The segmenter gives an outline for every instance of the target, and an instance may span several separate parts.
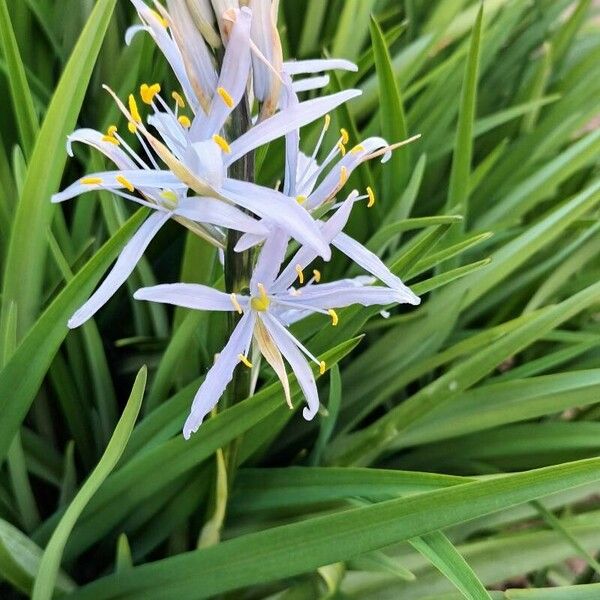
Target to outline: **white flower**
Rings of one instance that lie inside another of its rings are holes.
[[[197,430],[205,417],[217,403],[228,385],[239,362],[251,367],[248,357],[250,346],[253,340],[262,354],[281,380],[287,402],[291,407],[291,397],[284,359],[294,372],[307,404],[303,411],[304,418],[311,420],[318,410],[319,402],[315,379],[306,358],[317,364],[322,374],[326,368],[325,363],[319,360],[289,332],[288,325],[312,313],[320,313],[331,319],[334,326],[339,322],[335,309],[355,304],[367,306],[406,302],[404,295],[389,287],[363,286],[363,280],[348,279],[324,284],[317,283],[318,273],[305,284],[303,271],[293,262],[277,277],[288,245],[288,236],[280,231],[273,231],[264,244],[250,282],[250,295],[228,294],[200,284],[168,284],[139,289],[134,295],[135,299],[166,303],[199,310],[238,312],[241,317],[229,340],[209,370],[195,397],[183,430],[186,439]],[[287,276],[289,267],[295,272],[295,277],[300,279],[301,287],[292,288]]]

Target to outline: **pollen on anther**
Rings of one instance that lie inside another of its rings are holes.
[[[153,101],[155,96],[161,91],[161,86],[157,83],[150,85],[150,86],[144,83],[140,87],[140,95],[144,103],[151,105]]]
[[[120,143],[118,139],[117,139],[115,135],[117,132],[117,127],[116,125],[112,125],[108,127],[106,134],[102,137],[102,141],[108,142],[118,146]]]
[[[340,170],[340,186],[342,186],[347,182],[348,178],[348,171],[346,167],[342,166]]]
[[[316,283],[319,283],[321,279],[321,273],[319,270],[315,269],[313,271],[313,276]]]
[[[236,311],[240,314],[244,313],[243,312],[242,308],[238,300],[237,301],[237,296],[234,292],[230,294],[231,301]]]
[[[335,310],[331,309],[327,311],[332,321],[332,326],[337,326],[339,321],[339,318]]]
[[[345,128],[341,128],[340,131],[341,137],[341,141],[344,145],[348,143],[349,139],[349,135],[346,129]]]
[[[160,14],[155,10],[154,9],[150,9],[150,11],[153,15],[165,29],[169,26],[169,22]]]
[[[353,154],[357,154],[364,151],[365,149],[363,145],[358,144],[351,149],[350,153]]]
[[[299,263],[298,265],[295,266],[295,270],[298,276],[299,283],[302,285],[303,283],[304,285],[304,275],[302,267]]]
[[[230,109],[234,107],[234,101],[232,97],[228,91],[224,88],[222,87],[218,87],[216,91],[226,105]]]
[[[327,131],[330,125],[331,119],[330,115],[328,114],[326,114],[324,118],[324,130]]]
[[[304,195],[298,195],[296,198],[297,203],[301,205],[305,203],[307,199],[308,198]]]
[[[336,145],[340,152],[342,156],[343,157],[344,157],[346,153],[346,149],[342,141],[338,141],[338,142]]]
[[[229,145],[225,139],[221,136],[215,133],[212,137],[213,141],[221,148],[223,152],[229,154],[231,153],[231,149]]]
[[[240,353],[238,356],[239,361],[243,363],[246,367],[251,368],[253,366],[251,362],[245,355]]]
[[[173,91],[171,95],[174,100],[179,108],[185,108],[185,103],[184,99],[181,94],[180,95],[177,91]]]
[[[187,129],[191,127],[191,123],[190,118],[184,115],[180,115],[178,118],[178,122],[185,128]]]
[[[374,205],[376,200],[375,195],[371,187],[367,185],[366,192],[367,190],[368,200],[367,207],[370,208]]]
[[[326,369],[326,365],[325,361],[320,361],[319,366],[319,371],[320,375],[323,375],[325,373]]]
[[[104,182],[101,178],[97,177],[88,177],[80,180],[81,183],[85,185],[100,185]]]
[[[119,175],[114,179],[124,187],[130,192],[133,193],[135,190],[135,188],[131,182],[122,175]]]
[[[132,118],[135,123],[141,123],[142,121],[141,116],[138,109],[137,103],[133,94],[130,94],[128,99],[129,109]]]

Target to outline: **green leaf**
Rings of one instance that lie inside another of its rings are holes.
[[[20,344],[8,363],[0,372],[0,413],[4,416],[0,421],[0,457],[5,456],[8,445],[21,424],[58,349],[68,333],[67,320],[89,295],[105,271],[118,254],[119,250],[131,236],[146,216],[146,209],[140,209],[94,256],[72,279],[40,317]]]
[[[64,150],[65,137],[74,127],[82,104],[95,61],[117,0],[98,0],[92,13],[64,70],[44,119],[29,165],[21,199],[16,210],[4,272],[0,325],[4,325],[8,303],[14,300],[18,307],[18,334],[20,339],[34,321],[39,309],[42,287],[46,249],[46,233],[54,211],[49,197],[58,188],[67,156]]]
[[[443,533],[438,531],[409,540],[412,546],[428,559],[437,568],[459,589],[463,596],[469,600],[490,600],[490,596],[469,565]]]
[[[145,388],[147,371],[146,367],[142,367],[137,376],[132,388],[127,404],[104,453],[99,462],[66,510],[48,543],[43,554],[35,581],[32,594],[32,600],[51,600],[65,545],[78,518],[85,507],[94,495],[100,486],[116,465],[129,439],[140,409]]]
[[[320,566],[341,561],[381,548],[512,506],[600,479],[600,457],[537,470],[469,483],[427,493],[327,515],[238,537],[207,549],[187,553],[130,570],[126,577],[110,576],[102,578],[72,594],[73,600],[107,600],[119,597],[169,600],[184,597],[207,598],[219,593],[249,585],[288,577],[316,569]]]
[[[521,589],[517,590],[509,589],[505,591],[505,597],[509,600],[595,600],[600,593],[600,582],[594,584],[590,584],[578,586],[568,586],[545,589]]]

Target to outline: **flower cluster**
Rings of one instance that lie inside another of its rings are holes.
[[[160,84],[144,84],[124,102],[106,86],[126,120],[128,133],[122,135],[114,124],[103,133],[90,129],[79,129],[68,137],[67,149],[71,155],[73,142],[83,142],[100,151],[114,163],[115,170],[88,174],[54,196],[52,202],[60,202],[93,190],[104,190],[151,209],[150,215],[127,243],[106,279],[69,320],[69,327],[78,327],[94,315],[126,280],[161,227],[171,218],[221,250],[226,246],[229,229],[239,232],[236,253],[255,248],[257,257],[247,293],[229,293],[201,285],[183,283],[159,285],[136,291],[134,298],[195,309],[239,313],[237,325],[198,390],[183,431],[186,438],[194,433],[225,391],[239,362],[252,369],[250,346],[266,360],[280,378],[288,405],[291,401],[286,363],[293,369],[306,401],[304,417],[311,420],[320,405],[310,360],[323,372],[327,368],[288,330],[290,325],[312,314],[321,313],[335,326],[339,323],[336,309],[354,304],[387,306],[396,303],[419,304],[419,298],[373,253],[343,231],[355,203],[365,201],[370,208],[376,199],[370,187],[362,196],[354,189],[340,202],[335,201],[355,167],[378,156],[384,163],[399,144],[390,146],[383,138],[371,137],[348,149],[349,135],[343,128],[337,141],[327,153],[322,148],[330,122],[329,112],[361,93],[353,89],[300,101],[299,94],[328,85],[328,69],[357,70],[351,62],[335,59],[284,62],[276,26],[277,1],[265,0],[167,0],[167,9],[155,1],[152,9],[141,0],[132,0],[142,23],[127,30],[127,44],[139,31],[150,34],[171,67],[181,89],[165,96]],[[229,176],[231,165],[254,150],[280,137],[285,137],[285,171],[281,191]],[[315,268],[309,277],[305,273],[315,259],[330,260],[332,247],[339,250],[370,275],[324,283]],[[255,108],[250,127],[235,138],[230,124],[233,111],[249,99]],[[309,156],[300,150],[300,129],[321,118],[324,122],[317,142]]]

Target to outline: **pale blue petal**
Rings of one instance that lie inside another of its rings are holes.
[[[322,88],[327,86],[330,81],[330,77],[327,75],[312,77],[294,81],[292,85],[292,88],[295,93],[300,93],[314,90]]]
[[[296,182],[298,169],[299,151],[300,136],[299,129],[295,129],[288,132],[285,136],[285,168],[283,193],[288,196],[296,196],[299,192],[296,191]],[[299,103],[296,93],[291,88],[291,79],[287,76],[286,84],[281,91],[281,104],[283,109],[287,109],[291,107],[297,107]]]
[[[190,413],[183,427],[183,434],[185,439],[189,439],[192,433],[197,431],[205,417],[214,407],[223,394],[232,377],[235,369],[239,362],[239,354],[243,354],[250,342],[253,333],[255,318],[255,312],[247,312],[240,320],[224,348],[217,357],[213,365],[209,370],[193,401]]]
[[[124,247],[111,271],[98,288],[82,307],[78,309],[68,321],[69,328],[76,328],[88,320],[112,297],[117,290],[126,280],[133,271],[149,244],[170,216],[169,213],[155,212],[144,222]]]
[[[231,154],[227,156],[227,165],[231,164],[250,151],[320,118],[341,104],[361,94],[360,90],[351,89],[326,96],[306,101],[285,109],[256,125],[230,144]]]
[[[372,252],[360,243],[341,231],[332,241],[332,244],[358,265],[366,271],[371,274],[391,288],[402,294],[405,298],[404,302],[415,304],[419,304],[419,298],[402,282],[400,278],[393,274],[377,255]]]
[[[253,218],[236,207],[231,205],[224,201],[208,197],[188,197],[180,200],[174,213],[196,222],[201,223],[206,223],[243,232],[249,232],[255,235],[261,236],[265,236],[268,232],[267,228],[259,221]]]
[[[303,410],[303,415],[306,420],[311,420],[317,413],[319,406],[319,398],[314,376],[310,367],[307,361],[302,353],[287,333],[284,327],[274,318],[267,313],[262,313],[261,317],[264,324],[275,343],[282,354],[291,367],[295,375],[299,385],[304,395],[307,405]]]
[[[265,240],[265,236],[248,233],[246,233],[241,236],[236,245],[234,249],[237,252],[243,252],[261,243]]]
[[[345,70],[355,72],[358,70],[357,65],[345,59],[311,59],[309,60],[304,60],[284,62],[283,67],[284,72],[291,75],[323,72],[330,70]]]
[[[211,138],[207,140],[193,143],[186,150],[184,157],[184,164],[191,172],[209,185],[213,189],[220,189],[226,172],[223,160],[223,153],[221,149]]]
[[[122,148],[110,142],[103,140],[105,134],[95,130],[87,128],[83,128],[75,131],[67,137],[67,151],[69,156],[73,157],[72,144],[75,142],[83,143],[93,147],[101,152],[106,156],[120,169],[136,169],[137,165]]]
[[[225,198],[263,218],[267,221],[289,233],[292,237],[301,243],[309,246],[326,260],[330,259],[331,251],[321,234],[318,225],[306,211],[294,200],[274,190],[251,183],[227,178],[224,182],[220,192]]]
[[[196,310],[204,310],[232,312],[236,309],[229,294],[201,284],[174,283],[176,284],[163,284],[139,289],[134,294],[134,299],[168,304]],[[243,296],[237,296],[241,305],[245,302]]]
[[[261,250],[250,281],[250,289],[253,294],[258,294],[258,290],[257,284],[261,283],[269,290],[278,273],[285,256],[289,240],[289,236],[282,230],[278,229],[270,232]]]

